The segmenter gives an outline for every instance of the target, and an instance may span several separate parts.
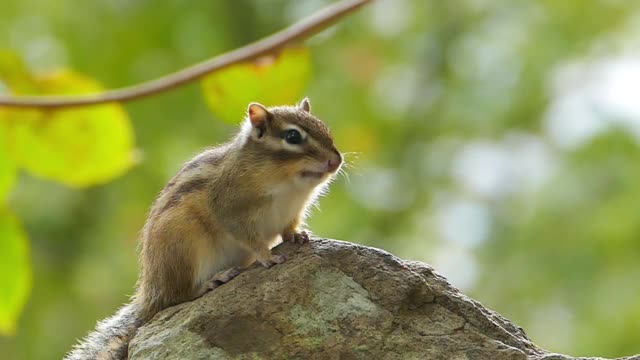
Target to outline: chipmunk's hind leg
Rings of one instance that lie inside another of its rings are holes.
[[[228,282],[232,280],[236,277],[241,273],[241,269],[237,267],[232,267],[232,268],[222,271],[216,274],[209,280],[205,283],[205,287],[204,292],[207,292],[215,289]]]

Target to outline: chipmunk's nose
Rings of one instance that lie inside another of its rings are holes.
[[[328,160],[328,168],[330,172],[336,172],[340,166],[342,162],[342,155],[338,152],[336,151],[333,155],[331,159]]]

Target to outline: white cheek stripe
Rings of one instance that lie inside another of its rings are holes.
[[[305,151],[299,145],[295,145],[287,143],[284,139],[280,143],[282,147],[283,148],[288,151],[298,153],[302,153]]]

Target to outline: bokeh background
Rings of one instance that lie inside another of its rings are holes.
[[[339,178],[310,220],[310,228],[320,235],[383,248],[401,257],[431,263],[457,287],[525,328],[534,341],[544,348],[573,355],[622,356],[640,352],[640,2],[619,0],[380,0],[309,41],[313,70],[305,92],[311,98],[314,111],[330,125],[340,149],[350,153],[348,176]],[[0,359],[56,359],[128,298],[137,276],[136,239],[152,200],[183,162],[206,146],[227,140],[235,130],[208,109],[198,83],[125,106],[134,127],[140,162],[125,174],[105,184],[78,190],[23,173],[9,200],[9,207],[21,220],[30,238],[34,286],[14,337],[0,337]],[[174,0],[1,0],[0,5],[0,47],[20,53],[32,68],[43,72],[66,66],[91,76],[110,88],[141,82],[181,68],[259,38],[281,28],[331,2],[324,0],[254,0],[185,2]]]

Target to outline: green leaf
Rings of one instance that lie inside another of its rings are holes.
[[[7,335],[11,335],[15,332],[17,319],[23,308],[30,292],[32,277],[29,256],[29,251],[27,237],[20,224],[17,218],[5,210],[0,210],[0,334]]]
[[[128,116],[121,105],[114,104],[87,107],[52,110],[0,110],[0,122],[7,124],[10,136],[9,147],[11,155],[19,166],[36,175],[72,186],[86,186],[106,182],[122,174],[134,164],[133,147],[133,133]],[[49,76],[38,78],[39,91],[43,94],[71,94],[99,92],[102,88],[95,80],[71,71],[59,71]]]
[[[7,144],[7,132],[1,121],[0,123],[0,204],[3,203],[9,193],[13,187],[15,183],[17,172],[15,164],[9,155]]]
[[[260,102],[267,106],[287,104],[292,104],[301,99],[302,93],[311,73],[310,57],[308,49],[301,47],[289,48],[278,54],[265,57],[256,62],[239,64],[207,76],[202,82],[205,98],[210,108],[222,120],[229,123],[237,123],[244,115],[248,104],[253,101]]]

